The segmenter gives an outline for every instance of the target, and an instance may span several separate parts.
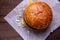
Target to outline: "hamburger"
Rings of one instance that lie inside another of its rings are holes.
[[[50,7],[47,3],[43,2],[33,2],[31,3],[26,7],[24,11],[23,18],[25,22],[28,26],[29,27],[35,30],[43,30],[47,28],[48,28],[51,23],[52,19],[52,11]]]

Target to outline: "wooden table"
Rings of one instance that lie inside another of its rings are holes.
[[[23,0],[0,0],[0,40],[24,40],[20,37],[22,36],[18,36],[20,35],[7,23],[4,19],[5,16],[14,8]],[[54,31],[54,32],[50,34],[48,38],[45,40],[60,40],[60,28],[59,28]]]

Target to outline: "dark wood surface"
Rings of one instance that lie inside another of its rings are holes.
[[[4,19],[5,16],[14,8],[23,0],[0,0],[0,40],[23,40],[19,34],[7,23]]]
[[[7,23],[4,19],[5,16],[14,8],[23,0],[0,0],[0,40],[23,40],[19,34]],[[48,36],[46,40],[60,40],[60,27],[57,29]]]

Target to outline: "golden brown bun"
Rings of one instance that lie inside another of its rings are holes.
[[[39,29],[44,29],[48,27],[52,20],[52,13],[51,9],[46,3],[42,2],[34,2],[32,3],[25,8],[24,13],[24,17],[23,17],[27,25],[30,25],[28,26],[34,29],[41,30]]]

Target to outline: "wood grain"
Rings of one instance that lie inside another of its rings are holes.
[[[5,16],[13,9],[23,0],[0,0],[0,40],[23,40],[19,34],[7,23],[4,19]]]
[[[60,40],[60,25],[59,28],[58,28],[51,33],[50,34],[47,38],[46,40]]]
[[[16,39],[22,40],[22,39],[16,31],[7,23],[0,23],[0,39],[5,40],[6,39],[7,40],[11,40],[9,39],[13,40],[11,39],[18,40]]]

